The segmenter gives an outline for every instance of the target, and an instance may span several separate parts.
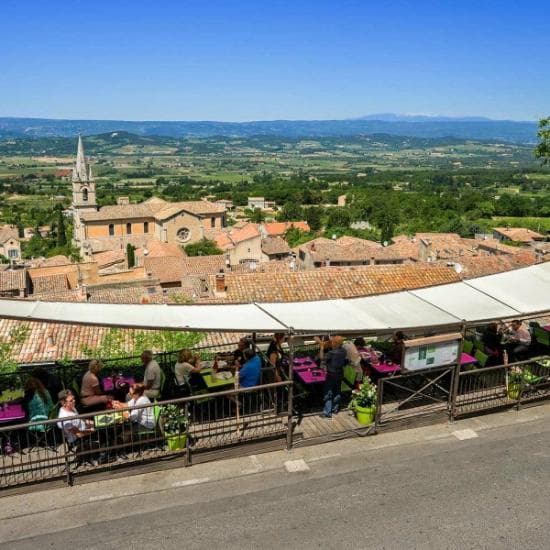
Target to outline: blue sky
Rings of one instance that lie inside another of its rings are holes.
[[[0,116],[25,116],[143,120],[242,120],[347,118],[382,112],[452,115],[481,115],[498,118],[529,120],[550,114],[549,30],[550,4],[547,0],[398,0],[394,1],[376,0],[241,0],[1,0],[0,5]]]

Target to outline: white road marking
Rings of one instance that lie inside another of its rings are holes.
[[[330,454],[322,455],[317,457],[309,458],[309,462],[313,462],[328,459],[337,458],[342,456],[342,454],[340,453],[333,453],[335,454]]]
[[[195,479],[184,480],[180,481],[174,482],[170,485],[173,487],[181,487],[194,485],[204,483],[210,481],[210,478],[197,478]]]
[[[471,429],[462,429],[464,430],[459,430],[452,432],[452,436],[453,435],[459,440],[464,440],[476,438],[478,437],[478,433]]]
[[[310,469],[306,462],[302,458],[297,460],[287,461],[284,464],[285,468],[289,473],[293,473],[307,471]]]

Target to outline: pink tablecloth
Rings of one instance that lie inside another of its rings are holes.
[[[460,364],[462,365],[465,364],[469,364],[477,362],[476,358],[464,352],[462,352],[460,360]]]
[[[102,379],[102,383],[104,391],[113,391],[114,389],[113,377],[109,376]],[[117,384],[123,383],[129,385],[135,384],[135,378],[132,376],[128,376],[122,375],[124,376],[117,376]]]
[[[322,369],[315,366],[311,367],[298,366],[293,369],[296,375],[300,378],[303,383],[308,384],[323,383],[326,379],[326,372]]]
[[[396,364],[381,363],[375,364],[371,363],[371,368],[380,374],[385,374],[392,373],[396,372],[400,370],[400,366]]]
[[[545,325],[547,326],[543,326],[542,328],[547,331],[550,332],[550,325]]]
[[[11,422],[22,420],[24,420],[26,415],[23,406],[19,403],[9,403],[5,409],[4,406],[0,406],[0,423]]]

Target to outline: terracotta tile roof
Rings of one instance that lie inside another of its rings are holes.
[[[351,237],[342,237],[335,240],[323,238],[318,238],[297,247],[298,253],[302,251],[307,254],[309,254],[314,262],[324,262],[328,260],[331,262],[340,262],[369,261],[375,252],[382,249],[382,245],[373,241]]]
[[[26,288],[26,270],[22,269],[18,270],[12,270],[0,271],[0,292],[4,292],[15,291]]]
[[[217,233],[214,238],[218,247],[223,250],[227,250],[234,247],[238,243],[251,239],[261,237],[257,224],[248,223],[243,226],[234,228],[228,232],[224,232],[222,231]]]
[[[147,241],[145,248],[147,249],[147,257],[164,257],[169,256],[182,258],[187,256],[181,246],[175,243],[168,243],[153,239],[152,239]],[[143,257],[143,248],[141,248],[136,250],[136,257]]]
[[[507,228],[505,227],[493,228],[493,231],[496,232],[504,237],[514,241],[526,243],[533,241],[539,240],[543,240],[544,236],[536,232],[526,228],[514,227]]]
[[[27,270],[33,284],[36,278],[49,277],[56,275],[65,275],[67,282],[67,286],[62,289],[60,285],[54,288],[49,288],[45,285],[49,284],[46,278],[38,283],[45,292],[56,291],[60,291],[71,288],[77,288],[79,272],[78,264],[69,264],[67,265],[42,267],[34,268],[30,268]],[[63,278],[59,277],[56,279],[52,279],[52,284],[61,285],[66,283],[61,283],[62,279]]]
[[[31,278],[33,289],[33,294],[52,293],[64,292],[71,289],[66,273],[53,273],[55,274],[50,274],[39,276],[35,274],[31,274]]]
[[[524,250],[525,254],[507,255],[509,254],[495,255],[484,254],[475,256],[463,256],[437,261],[442,264],[447,265],[451,263],[459,264],[462,266],[461,277],[466,279],[498,273],[532,265],[536,263],[536,258],[530,251]]]
[[[34,266],[39,267],[49,267],[56,266],[69,265],[72,263],[70,259],[63,255],[57,255],[49,258],[41,259],[33,263]]]
[[[119,249],[115,250],[110,250],[102,252],[97,253],[93,255],[93,259],[98,265],[98,269],[102,269],[117,263],[125,262],[126,257],[126,253],[125,249]]]
[[[150,273],[153,278],[157,279],[162,283],[181,283],[182,278],[185,274],[184,269],[184,258],[168,257],[155,257],[151,258],[147,257],[144,260],[144,266],[147,273]]]
[[[267,262],[263,262],[252,264],[248,262],[232,266],[230,272],[233,273],[272,273],[291,272],[299,270],[295,267],[291,267],[289,259],[283,259],[281,260],[271,260]]]
[[[156,303],[165,303],[166,301],[161,287],[156,284],[151,286],[138,286],[106,287],[98,288],[88,287],[87,291],[88,297],[88,302],[95,303],[127,304]]]
[[[12,239],[19,241],[18,230],[13,226],[9,225],[5,225],[0,227],[0,243],[4,243],[9,240]]]
[[[281,237],[269,237],[262,240],[262,252],[267,255],[286,254],[290,254],[290,248],[285,240]]]
[[[186,201],[171,203],[158,198],[154,198],[144,202],[136,204],[110,205],[102,207],[96,212],[86,212],[81,214],[81,218],[86,221],[100,221],[139,218],[165,220],[177,214],[182,211],[185,211],[198,216],[203,215],[224,213],[226,210],[224,206],[207,201]]]
[[[287,222],[268,222],[263,224],[262,227],[265,232],[266,236],[272,236],[270,237],[280,236],[284,236],[287,230],[293,227],[307,233],[311,231],[308,222],[304,221],[291,221]]]
[[[26,298],[28,300],[33,301],[35,300],[53,302],[51,301],[60,302],[85,302],[86,300],[83,294],[80,289],[75,289],[73,290],[47,291],[42,292],[34,293]]]
[[[28,326],[29,332],[25,341],[14,350],[14,359],[20,363],[52,361],[68,358],[75,360],[88,358],[82,349],[86,347],[93,348],[98,346],[109,333],[109,328],[96,326],[86,326],[40,322],[27,322],[8,319],[0,319],[0,338],[8,338],[12,330],[20,326]],[[219,352],[233,349],[234,345],[243,334],[225,333],[206,333],[203,340],[197,345],[201,347],[214,346]],[[139,352],[135,347],[135,336],[138,331],[130,329],[120,329],[122,341],[127,343],[126,347],[128,355],[132,356]],[[154,349],[155,352],[165,351],[161,349]]]
[[[459,277],[453,269],[447,266],[423,264],[393,265],[367,266],[352,269],[318,269],[310,271],[298,271],[271,273],[253,273],[245,274],[225,273],[225,284],[227,288],[225,295],[212,295],[208,298],[199,298],[198,302],[231,303],[249,303],[255,301],[277,302],[318,300],[364,296],[417,288],[458,281]],[[215,289],[215,276],[210,276],[209,289]]]
[[[211,256],[204,256],[188,257],[184,258],[182,263],[183,269],[183,273],[186,275],[200,275],[215,274],[226,268],[225,255],[213,255]]]

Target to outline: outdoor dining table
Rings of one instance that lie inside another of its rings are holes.
[[[310,364],[294,365],[293,370],[300,379],[304,384],[311,384],[324,383],[326,379],[326,371],[317,366],[315,362],[312,361]]]
[[[550,325],[547,325],[542,327],[543,329],[544,330],[548,332],[550,332]]]
[[[202,377],[208,389],[213,389],[222,388],[230,385],[234,385],[235,381],[234,375],[229,378],[220,378],[216,377],[213,381],[212,374],[203,373],[201,372]]]
[[[5,423],[16,422],[24,420],[26,416],[25,411],[21,403],[12,402],[0,406],[0,423]]]
[[[375,364],[371,362],[371,368],[377,372],[377,373],[385,375],[386,374],[393,374],[400,371],[401,369],[400,365],[393,363],[382,362],[382,363]]]

